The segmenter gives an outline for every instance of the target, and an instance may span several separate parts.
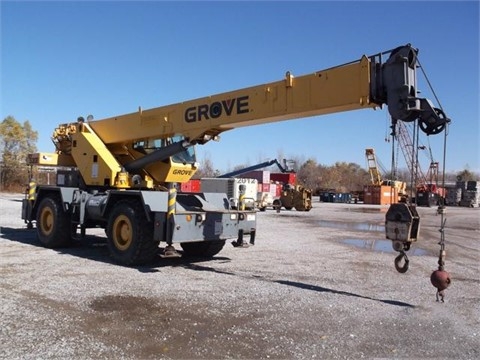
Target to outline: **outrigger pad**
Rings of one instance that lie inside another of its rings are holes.
[[[181,254],[177,252],[175,248],[171,245],[167,245],[164,250],[162,254],[160,254],[160,257],[163,258],[177,258],[181,257]]]

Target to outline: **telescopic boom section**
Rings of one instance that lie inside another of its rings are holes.
[[[203,143],[224,131],[241,127],[367,108],[377,108],[386,103],[393,118],[405,121],[412,121],[418,118],[425,123],[423,129],[427,132],[438,132],[448,120],[434,108],[428,100],[417,97],[416,71],[418,51],[407,44],[389,52],[391,57],[383,64],[380,54],[369,57],[364,56],[358,61],[297,77],[287,72],[283,80],[251,87],[175,104],[92,122],[91,127],[101,137],[105,144],[121,143],[146,137],[155,138],[170,137],[174,135],[182,135],[193,143]]]
[[[59,153],[73,156],[74,162],[91,172],[91,160],[85,156],[86,152],[77,144],[81,144],[90,149],[91,158],[96,159],[95,154],[105,157],[102,168],[106,168],[102,184],[118,187],[115,174],[126,169],[132,169],[159,182],[183,182],[188,180],[195,171],[193,147],[188,161],[180,160],[168,162],[163,155],[172,157],[172,149],[186,149],[185,140],[189,145],[203,144],[225,131],[241,127],[367,108],[380,108],[387,104],[391,117],[405,121],[419,120],[420,128],[429,135],[441,132],[449,120],[441,110],[434,108],[429,100],[417,97],[416,69],[418,51],[408,44],[387,52],[367,57],[345,64],[297,77],[288,72],[282,80],[175,104],[89,122],[85,124],[65,124],[56,129],[54,139]],[[150,154],[167,146],[168,150],[155,155]],[[138,161],[142,156],[148,156],[148,161]],[[92,178],[85,183],[96,184],[96,180]],[[154,167],[150,162],[163,163]],[[388,54],[388,60],[382,60]],[[177,141],[179,145],[171,145]],[[96,171],[95,176],[101,178]]]
[[[181,134],[194,143],[203,143],[224,131],[236,128],[279,121],[370,107],[377,107],[381,104],[370,101],[370,61],[365,57],[358,62],[298,77],[287,73],[284,79],[279,81],[193,100],[93,122],[91,126],[106,144],[127,142],[133,138],[152,137],[167,137],[177,134]],[[116,131],[111,131],[113,123]]]

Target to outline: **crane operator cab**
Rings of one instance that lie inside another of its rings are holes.
[[[196,160],[195,148],[188,143],[183,136],[176,136],[160,139],[148,139],[134,142],[132,149],[132,155],[137,159],[125,164],[125,169],[131,172],[139,171],[147,173],[156,183],[185,182],[191,179],[197,170],[199,166]]]

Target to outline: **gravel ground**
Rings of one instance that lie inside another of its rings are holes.
[[[435,301],[435,289],[430,282],[430,275],[437,265],[440,218],[433,208],[419,208],[421,219],[420,239],[409,253],[410,269],[406,274],[399,274],[392,265],[396,255],[384,235],[385,207],[366,205],[319,203],[317,197],[310,212],[283,211],[279,214],[271,210],[258,214],[256,246],[238,249],[229,244],[211,261],[189,261],[182,259],[160,259],[150,266],[130,268],[114,265],[110,259],[102,230],[87,231],[86,241],[67,249],[51,250],[40,247],[35,236],[35,230],[28,230],[20,217],[22,195],[0,193],[0,359],[303,359],[310,358],[333,359],[383,358],[394,359],[480,359],[480,294],[479,279],[480,241],[479,208],[448,208],[445,233],[447,254],[446,267],[454,281],[446,292],[445,303]]]

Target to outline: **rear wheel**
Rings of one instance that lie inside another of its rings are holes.
[[[181,246],[184,252],[184,256],[189,257],[201,257],[208,258],[212,257],[220,252],[223,248],[225,244],[225,240],[219,240],[217,241],[191,242],[185,243],[181,243]]]
[[[147,220],[142,207],[137,201],[120,201],[113,209],[110,215],[107,228],[108,246],[113,259],[118,263],[125,265],[139,265],[151,262],[157,254],[159,241],[153,241],[153,224]]]
[[[306,201],[305,202],[294,207],[298,211],[309,211],[311,210],[311,206],[310,202]]]
[[[71,243],[70,221],[70,217],[63,209],[60,196],[57,194],[52,194],[42,199],[37,210],[36,224],[38,238],[43,245],[49,248],[55,248],[67,246]]]

